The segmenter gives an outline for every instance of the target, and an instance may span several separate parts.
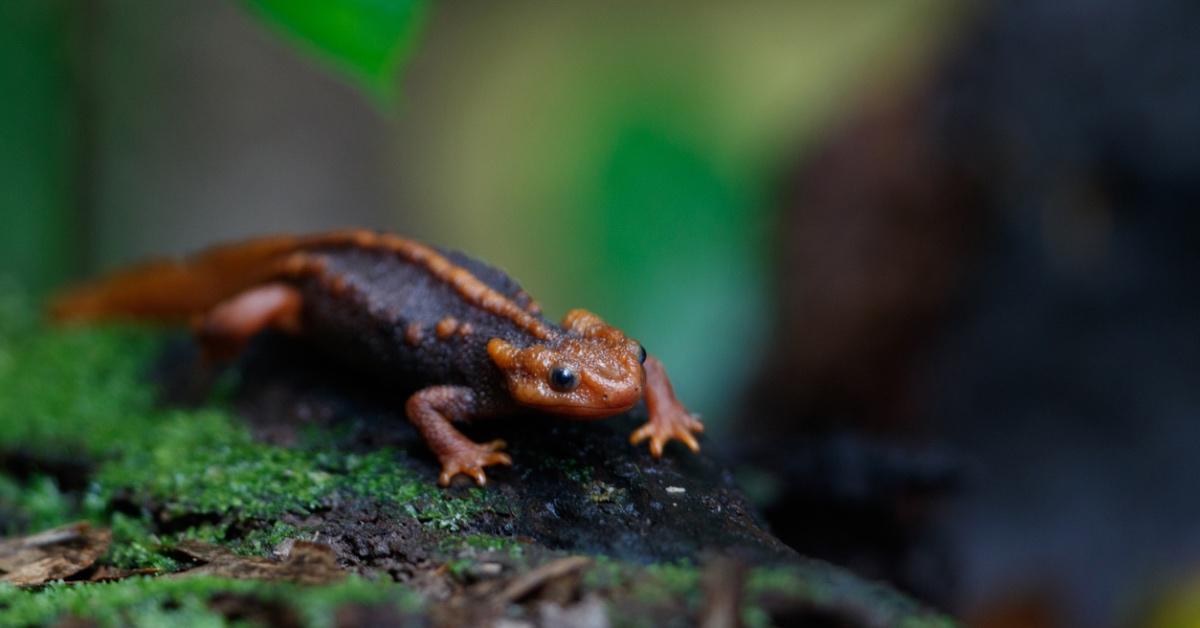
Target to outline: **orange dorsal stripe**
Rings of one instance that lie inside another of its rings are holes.
[[[501,293],[477,278],[468,270],[455,264],[431,247],[415,241],[388,234],[380,235],[369,232],[359,232],[350,234],[354,244],[366,248],[381,248],[395,253],[410,263],[426,269],[432,276],[454,288],[465,301],[495,315],[509,320],[530,334],[542,340],[550,340],[555,334],[552,328]]]
[[[154,261],[133,266],[64,292],[52,301],[50,313],[57,321],[83,321],[103,319],[129,319],[179,322],[204,311],[248,288],[299,270],[294,262],[289,266],[289,256],[317,247],[357,247],[390,251],[410,263],[425,269],[434,277],[452,287],[466,301],[497,316],[505,318],[539,339],[547,340],[555,336],[554,329],[431,247],[409,239],[362,230],[349,230],[303,236],[284,236],[261,238],[212,248],[186,259]]]

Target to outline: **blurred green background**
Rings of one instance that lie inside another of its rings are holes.
[[[943,0],[834,2],[588,2],[426,3],[413,0],[329,0],[324,2],[147,0],[11,0],[0,5],[0,191],[0,269],[37,292],[146,256],[184,253],[226,238],[357,225],[389,229],[471,253],[506,269],[541,300],[552,318],[575,306],[591,308],[640,339],[667,362],[683,399],[718,425],[770,335],[775,179],[851,104],[920,75],[922,64],[961,22],[962,4]]]
[[[1200,252],[1197,53],[1200,5],[1193,0],[1097,0],[998,2],[831,0],[505,2],[398,0],[5,0],[0,9],[0,291],[10,276],[36,294],[146,256],[182,254],[227,239],[356,225],[393,230],[474,255],[509,270],[557,319],[568,307],[589,307],[632,334],[665,360],[682,398],[711,427],[707,449],[781,473],[763,514],[794,548],[991,617],[1031,609],[1078,620],[975,625],[1115,625],[1142,592],[1187,573],[1155,625],[1194,625],[1200,512],[1195,506],[1199,294],[1190,283]],[[940,438],[966,463],[952,499],[911,494],[902,479],[926,468],[903,444]],[[872,495],[866,455],[830,427],[894,439]]]

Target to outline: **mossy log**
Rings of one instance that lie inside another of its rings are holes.
[[[504,437],[515,462],[511,468],[489,468],[490,485],[436,488],[436,463],[402,415],[402,401],[311,355],[303,345],[278,337],[261,339],[239,364],[219,372],[201,368],[187,340],[145,330],[120,328],[45,330],[21,307],[0,299],[0,530],[12,537],[79,520],[106,531],[103,557],[64,580],[23,587],[0,584],[0,613],[8,624],[40,625],[75,617],[100,625],[242,620],[269,625],[487,625],[501,618],[530,625],[763,625],[940,626],[954,623],[888,588],[858,579],[840,568],[800,557],[767,532],[726,471],[710,457],[672,448],[659,462],[627,442],[627,435],[645,416],[638,413],[599,422],[568,422],[524,416],[467,427],[476,439]]]

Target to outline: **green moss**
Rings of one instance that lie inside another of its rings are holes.
[[[468,574],[472,567],[485,562],[493,562],[500,558],[512,568],[523,570],[529,566],[529,561],[523,546],[514,539],[484,534],[457,534],[444,536],[437,544],[437,548],[443,557],[450,557],[443,564],[448,573],[461,582],[469,581]]]
[[[113,541],[105,561],[122,568],[133,568],[146,567],[170,571],[178,567],[176,561],[159,553],[163,543],[160,538],[152,533],[145,521],[120,513],[114,513],[109,523],[113,534]]]
[[[421,598],[409,588],[390,582],[374,582],[355,577],[324,587],[306,587],[290,584],[202,577],[181,579],[147,578],[138,577],[117,582],[87,585],[52,585],[40,591],[25,591],[0,584],[0,605],[7,625],[48,625],[67,615],[85,616],[102,626],[224,626],[224,619],[209,608],[209,601],[217,594],[247,595],[259,604],[272,603],[281,604],[293,610],[306,626],[322,627],[333,625],[337,609],[348,604],[389,606],[401,613],[412,613],[422,608]]]
[[[163,506],[168,515],[198,513],[233,514],[243,519],[276,517],[286,512],[306,512],[317,506],[322,498],[335,488],[333,477],[307,453],[253,443],[247,431],[225,412],[210,410],[187,412],[169,412],[151,430],[155,442],[127,451],[117,459],[104,465],[96,475],[96,481],[108,495],[128,489]]]
[[[810,581],[805,579],[796,569],[785,567],[760,567],[751,571],[747,578],[746,587],[747,595],[758,596],[766,594],[789,594],[794,595],[804,591],[810,597],[818,596],[822,594],[820,587],[813,587]]]
[[[294,539],[303,537],[305,532],[290,524],[276,520],[269,528],[254,529],[232,545],[235,552],[246,555],[266,555],[270,553],[285,540],[290,538]]]
[[[0,276],[0,348],[6,347],[16,338],[29,333],[37,327],[37,315],[28,293],[9,277]]]
[[[639,566],[623,562],[604,555],[592,557],[592,564],[584,575],[583,584],[586,590],[629,589],[639,602],[648,606],[667,605],[681,599],[687,604],[699,602],[700,571],[696,566],[687,561]]]
[[[441,490],[406,467],[402,456],[386,449],[363,455],[326,451],[293,450],[253,442],[248,432],[228,412],[209,410],[169,413],[154,427],[154,444],[144,449],[137,449],[103,466],[96,476],[107,497],[129,490],[162,506],[168,514],[203,513],[234,516],[239,520],[272,520],[286,513],[309,513],[336,492],[398,505],[408,514],[438,529],[459,530],[487,506],[484,492],[473,488],[458,496]]]
[[[337,496],[376,500],[437,530],[460,531],[491,504],[484,490],[444,491],[410,469],[405,456],[386,449],[365,454],[347,454],[328,446],[334,439],[310,433],[308,447],[289,449],[255,442],[243,422],[222,406],[236,382],[236,374],[223,377],[208,407],[191,410],[165,409],[154,404],[155,393],[147,378],[150,361],[161,343],[162,334],[123,328],[41,329],[22,316],[22,307],[0,300],[0,452],[18,452],[92,466],[92,486],[82,501],[63,495],[51,477],[37,477],[23,485],[0,475],[0,513],[5,513],[6,533],[28,532],[85,516],[115,528],[111,562],[124,567],[147,566],[170,570],[175,564],[160,552],[186,537],[220,543],[242,553],[267,553],[277,542],[303,532],[280,522],[286,514],[307,514]],[[118,500],[152,507],[156,517],[199,516],[206,521],[166,537],[154,535],[154,518],[113,513],[110,506]]]
[[[161,535],[153,533],[147,519],[131,517],[120,513],[113,513],[110,523],[113,534],[113,543],[105,561],[121,568],[151,567],[169,572],[179,567],[178,563],[166,553],[183,540],[192,540],[221,545],[241,555],[267,555],[285,539],[304,537],[303,531],[288,523],[277,521],[267,527],[253,529],[241,536],[233,536],[227,523],[206,523],[188,527],[179,532],[167,535]]]
[[[130,445],[145,442],[147,431],[153,429],[158,416],[152,410],[153,392],[147,384],[144,370],[156,343],[154,334],[127,329],[110,328],[39,333],[5,338],[0,347],[0,449],[51,452],[58,459],[75,460],[81,457],[95,459],[128,450]]]
[[[770,628],[774,623],[769,613],[764,609],[759,606],[752,604],[744,604],[740,614],[743,626],[746,628]]]
[[[506,551],[510,553],[521,553],[523,549],[520,543],[510,538],[479,534],[471,534],[455,538],[460,540],[463,546],[478,550],[487,551]]]
[[[687,563],[666,563],[646,566],[636,578],[633,590],[636,598],[645,605],[668,605],[678,600],[689,609],[698,607],[700,600],[700,574],[697,568]]]
[[[694,624],[694,613],[698,612],[702,604],[701,570],[688,561],[646,565],[636,565],[601,555],[593,557],[593,562],[583,577],[584,591],[600,594],[603,598],[623,600],[608,607],[612,625],[626,627],[655,626],[686,626]]]
[[[612,561],[597,561],[593,568],[595,573],[584,576],[584,585],[606,583],[601,587],[608,591],[607,598],[623,600],[618,604],[608,604],[612,626],[629,627],[670,626],[692,626],[695,622],[695,616],[701,609],[703,594],[700,569],[687,562],[640,565]]]
[[[219,524],[189,530],[173,538],[155,540],[166,548],[183,536],[201,534],[204,541],[222,543],[241,553],[264,554],[285,538],[298,536],[303,532],[278,520],[287,513],[306,514],[339,493],[395,505],[397,510],[435,528],[456,532],[465,526],[487,506],[483,492],[472,488],[459,497],[443,491],[405,467],[394,452],[383,450],[364,455],[286,449],[257,443],[226,412],[206,411],[170,414],[156,428],[157,442],[148,448],[137,450],[101,466],[95,478],[105,500],[127,493],[157,505],[166,515],[201,514],[218,516]],[[227,530],[234,524],[250,533],[232,539]]]
[[[446,570],[451,576],[460,581],[464,580],[467,572],[474,563],[471,559],[461,558],[449,561],[445,564]]]
[[[539,470],[562,473],[565,478],[574,483],[582,485],[591,481],[593,476],[593,470],[575,458],[556,457],[542,454],[537,462]]]
[[[456,493],[440,489],[427,479],[420,477],[405,465],[404,455],[388,450],[380,450],[363,455],[346,455],[339,458],[344,474],[341,485],[347,492],[362,497],[398,504],[405,513],[434,528],[449,531],[459,531],[480,513],[493,507],[486,491],[475,487]]]
[[[803,595],[811,588],[798,573],[788,568],[760,567],[749,571],[745,586],[745,601],[741,610],[741,617],[744,625],[748,628],[765,628],[775,625],[769,613],[759,605],[758,601],[764,596],[775,595],[791,598]]]
[[[448,535],[439,542],[439,549],[446,554],[463,558],[473,558],[485,554],[491,554],[504,553],[510,559],[521,562],[525,554],[525,548],[521,543],[512,538],[483,534],[466,534]]]
[[[49,476],[35,475],[25,483],[21,483],[6,475],[0,473],[0,532],[11,534],[27,529],[45,529],[66,523],[77,517],[77,506],[69,497],[60,491],[56,481]]]
[[[621,584],[623,576],[622,564],[606,555],[597,555],[592,558],[592,564],[583,576],[583,584],[586,590],[600,590],[614,588]]]

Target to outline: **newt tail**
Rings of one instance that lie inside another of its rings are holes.
[[[184,322],[247,289],[262,282],[275,272],[276,263],[289,254],[303,249],[312,238],[289,236],[263,238],[212,248],[200,254],[183,260],[167,259],[144,262],[63,292],[52,301],[49,312],[54,321],[70,323],[104,320],[140,320],[173,323]]]

